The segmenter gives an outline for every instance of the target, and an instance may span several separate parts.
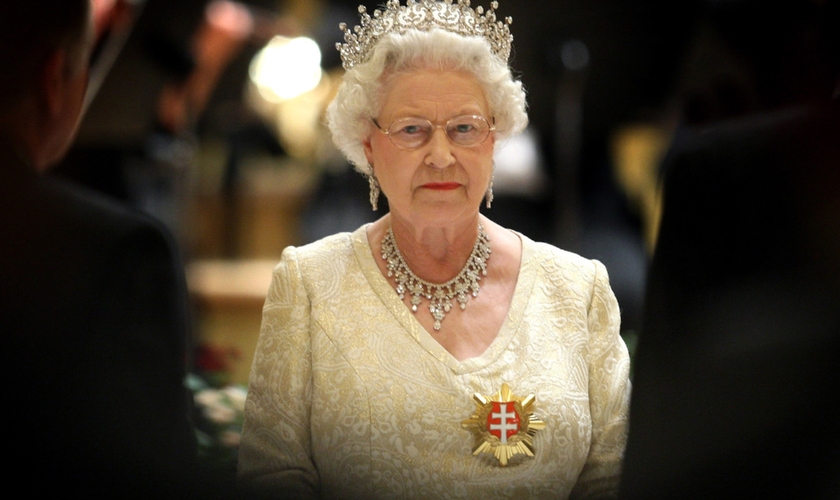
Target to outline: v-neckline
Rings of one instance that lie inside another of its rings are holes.
[[[451,369],[456,374],[467,373],[482,369],[497,359],[505,350],[520,327],[534,283],[535,274],[530,257],[531,248],[530,241],[527,237],[514,231],[521,241],[522,253],[517,281],[509,308],[504,321],[495,338],[480,356],[459,360],[441,345],[422,325],[411,311],[399,297],[391,284],[380,271],[367,236],[367,229],[370,224],[366,224],[351,234],[355,254],[363,273],[374,292],[379,298],[384,306],[403,327],[406,333],[416,340],[428,353]]]

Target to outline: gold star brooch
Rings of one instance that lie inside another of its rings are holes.
[[[533,437],[537,431],[545,428],[545,422],[538,419],[531,411],[536,398],[533,394],[523,398],[513,395],[508,385],[503,383],[500,391],[490,398],[477,393],[473,395],[476,405],[476,411],[470,418],[462,421],[462,427],[470,430],[475,434],[476,443],[472,454],[477,455],[483,452],[493,453],[502,466],[507,466],[509,459],[518,454],[534,457]]]

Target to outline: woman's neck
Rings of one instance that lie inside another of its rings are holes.
[[[446,282],[460,272],[470,255],[478,237],[478,227],[481,217],[477,215],[472,220],[457,221],[445,226],[417,226],[391,213],[389,223],[399,250],[411,270],[422,279],[436,283]]]

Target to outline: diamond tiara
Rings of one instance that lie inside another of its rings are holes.
[[[360,4],[358,9],[361,16],[361,24],[350,30],[344,22],[338,26],[344,33],[345,44],[337,43],[336,47],[340,54],[344,69],[348,70],[357,64],[364,62],[381,37],[389,33],[402,33],[411,29],[426,31],[436,28],[464,36],[483,36],[490,44],[492,53],[506,64],[509,59],[513,37],[508,29],[513,20],[508,16],[503,21],[497,20],[495,11],[498,7],[498,2],[494,0],[486,12],[480,5],[475,10],[470,7],[470,0],[446,0],[442,1],[428,0],[407,0],[406,6],[401,6],[399,0],[388,0],[383,11],[375,10],[372,17],[366,13],[366,8]]]

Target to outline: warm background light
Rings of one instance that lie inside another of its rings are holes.
[[[314,40],[306,37],[289,38],[276,35],[255,57],[250,68],[250,77],[259,90],[263,98],[271,102],[280,102],[294,98],[315,88],[321,80],[322,73],[320,49]]]

